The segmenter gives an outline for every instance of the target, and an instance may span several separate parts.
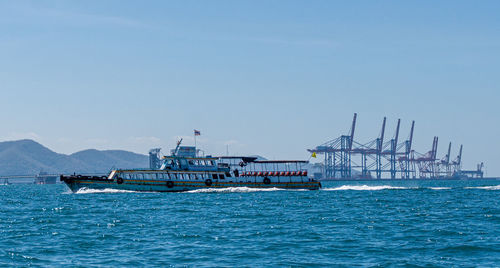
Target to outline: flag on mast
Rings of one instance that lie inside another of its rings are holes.
[[[194,135],[196,136],[200,136],[201,134],[202,133],[198,130],[194,129]]]

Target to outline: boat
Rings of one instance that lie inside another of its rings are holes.
[[[152,192],[180,192],[211,188],[221,188],[238,187],[318,190],[322,187],[320,182],[308,177],[307,169],[303,168],[309,161],[295,160],[260,160],[256,157],[248,157],[230,156],[220,157],[204,156],[200,157],[196,155],[196,150],[192,154],[178,154],[181,140],[177,144],[171,155],[162,157],[160,168],[138,169],[114,169],[106,176],[61,175],[60,178],[74,193],[83,188],[90,189],[111,189]],[[183,150],[190,153],[194,150]]]
[[[35,178],[34,183],[35,184],[56,184],[57,180],[57,175],[50,175],[46,172],[41,171]]]

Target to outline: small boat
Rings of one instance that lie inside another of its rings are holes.
[[[48,173],[42,171],[35,177],[34,184],[56,184],[57,180],[57,175],[48,175]]]
[[[114,189],[136,191],[159,192],[179,192],[210,188],[246,187],[251,188],[272,188],[318,190],[321,186],[320,182],[308,177],[307,170],[302,168],[309,161],[293,160],[259,160],[255,157],[199,157],[195,155],[178,155],[180,141],[176,149],[172,151],[172,155],[163,157],[159,169],[120,169],[112,170],[107,176],[61,175],[60,180],[65,183],[74,193],[83,188],[92,189]]]

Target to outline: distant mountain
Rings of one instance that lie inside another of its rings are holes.
[[[147,168],[149,165],[149,160],[148,156],[134,153],[128,151],[118,150],[112,150],[100,151],[93,149],[89,149],[72,154],[69,156],[71,159],[78,160],[90,166],[88,170],[103,171],[103,170],[108,171],[112,168]]]
[[[55,152],[32,140],[21,140],[15,141],[0,142],[0,175],[20,175],[37,174],[42,171],[52,174],[66,173],[106,173],[113,168],[145,168],[149,166],[148,156],[120,150],[111,150],[101,151],[92,149],[78,152],[70,155],[60,154]]]

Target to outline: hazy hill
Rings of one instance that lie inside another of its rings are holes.
[[[14,175],[37,174],[42,170],[51,174],[68,173],[106,173],[112,168],[144,168],[148,167],[148,156],[125,151],[115,150],[104,151],[92,150],[85,150],[69,155],[61,154],[54,152],[40,144],[32,140],[20,140],[16,141],[0,142],[0,175]]]
[[[71,154],[69,157],[72,159],[80,161],[84,163],[89,166],[87,170],[91,172],[107,171],[111,168],[147,168],[149,165],[149,161],[148,156],[134,153],[128,151],[118,150],[113,150],[99,151],[94,149],[90,149]]]

